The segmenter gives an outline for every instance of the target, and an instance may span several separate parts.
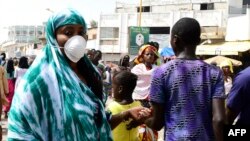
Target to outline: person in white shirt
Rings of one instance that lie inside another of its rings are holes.
[[[148,101],[149,89],[150,87],[151,75],[153,71],[157,66],[156,67],[155,63],[158,58],[157,54],[157,50],[154,46],[147,44],[145,44],[140,48],[138,56],[135,60],[135,61],[137,64],[132,68],[131,72],[137,75],[138,77],[138,79],[137,84],[132,96],[134,100],[138,100],[141,102],[142,106],[149,108],[150,106]]]
[[[20,58],[19,61],[18,67],[15,69],[14,78],[16,79],[15,84],[15,89],[16,91],[19,84],[21,79],[24,75],[28,69],[29,67],[28,62],[28,58],[24,56]]]

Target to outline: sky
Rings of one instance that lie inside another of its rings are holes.
[[[91,20],[96,20],[97,22],[99,18],[98,18],[101,13],[105,14],[106,13],[113,13],[115,12],[115,8],[116,0],[0,0],[0,42],[6,38],[6,28],[3,28],[13,25],[42,25],[43,22],[47,21],[48,17],[54,12],[58,11],[65,8],[73,8],[79,11],[83,16],[88,24],[89,24]],[[120,0],[118,1],[127,2],[131,2],[136,0]],[[49,11],[45,9],[50,9],[50,11]]]
[[[13,24],[31,24],[29,25],[38,24],[42,24],[42,22],[47,20],[49,18],[48,17],[53,13],[45,9],[50,9],[55,12],[62,9],[67,8],[67,7],[74,8],[77,10],[85,17],[86,21],[88,21],[92,19],[97,19],[99,14],[102,12],[105,13],[111,13],[115,11],[115,0],[0,0],[0,17],[1,21],[0,24],[3,26]]]

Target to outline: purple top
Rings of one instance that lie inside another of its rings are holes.
[[[214,140],[214,137],[212,123],[212,98],[225,98],[224,91],[224,82],[222,73],[220,69],[214,66],[208,64],[201,60],[193,60],[175,59],[161,66],[154,71],[152,78],[150,93],[150,101],[161,104],[165,104],[165,140],[169,141],[186,140],[205,141]]]
[[[227,106],[233,111],[239,113],[239,117],[237,122],[236,124],[250,125],[250,101],[250,93],[249,95],[250,87],[250,67],[247,68],[239,73],[235,78],[230,92],[228,96],[227,102]]]

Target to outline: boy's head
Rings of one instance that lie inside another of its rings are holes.
[[[181,51],[185,48],[182,47],[189,47],[193,49],[200,43],[200,38],[201,30],[200,25],[198,21],[192,18],[182,18],[176,22],[172,28],[171,33],[171,45],[176,53],[176,51]]]
[[[136,85],[138,77],[134,74],[128,71],[121,71],[115,74],[114,73],[112,84],[113,92],[115,101],[129,100],[132,99],[132,94]]]

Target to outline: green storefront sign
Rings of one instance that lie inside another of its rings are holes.
[[[130,41],[129,54],[132,55],[137,55],[139,50],[139,47],[143,44],[148,42],[149,40],[149,28],[147,27],[130,27]]]

